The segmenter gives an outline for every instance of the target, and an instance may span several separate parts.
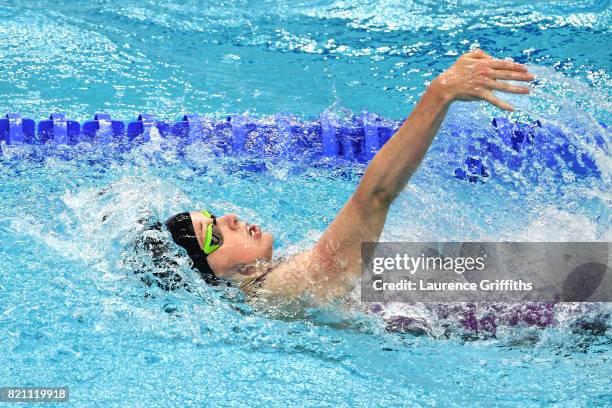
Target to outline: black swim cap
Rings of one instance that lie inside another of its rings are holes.
[[[196,235],[193,227],[193,223],[189,212],[184,212],[176,215],[167,220],[164,224],[171,234],[174,242],[185,249],[193,262],[193,267],[199,271],[203,279],[209,284],[219,284],[218,278],[215,275],[207,262],[206,255],[198,243]]]

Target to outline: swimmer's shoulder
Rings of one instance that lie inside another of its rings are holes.
[[[306,251],[295,255],[289,258],[282,260],[275,265],[266,276],[261,286],[261,292],[274,297],[299,297],[301,294],[303,283],[301,283],[306,277],[305,271],[307,270],[310,263],[310,251]]]
[[[299,253],[277,264],[266,276],[260,287],[259,293],[267,297],[282,298],[314,298],[323,301],[338,297],[345,290],[342,287],[332,284],[321,269],[323,264],[316,258],[316,254],[311,250]]]

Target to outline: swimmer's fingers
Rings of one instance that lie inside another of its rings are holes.
[[[493,70],[491,76],[493,79],[506,80],[524,81],[527,82],[534,80],[534,75],[530,73],[526,72],[522,72],[506,70]]]
[[[498,107],[503,110],[509,111],[513,111],[515,110],[513,106],[501,100],[493,95],[491,91],[485,91],[481,94],[481,98],[486,101],[493,105]]]
[[[479,59],[494,59],[494,58],[482,50],[477,48],[469,52],[467,55],[472,58]]]
[[[485,84],[489,89],[502,91],[503,92],[518,94],[525,94],[529,93],[529,87],[524,86],[515,85],[488,79],[490,80],[486,80]]]
[[[490,67],[496,70],[505,70],[512,71],[527,72],[527,68],[525,65],[505,60],[494,59],[488,63]]]

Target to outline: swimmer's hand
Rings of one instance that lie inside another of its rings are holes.
[[[479,49],[477,49],[463,55],[448,69],[432,82],[432,87],[442,93],[448,102],[459,101],[465,101],[484,100],[504,110],[514,111],[514,107],[493,95],[493,90],[517,94],[529,94],[529,87],[514,85],[497,81],[501,80],[509,80],[529,82],[534,79],[534,75],[529,73],[525,65],[505,60],[496,59]]]

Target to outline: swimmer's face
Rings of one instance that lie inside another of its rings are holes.
[[[270,233],[262,231],[258,225],[248,223],[239,219],[235,214],[227,214],[217,218],[217,224],[223,237],[223,243],[219,249],[209,255],[207,259],[211,267],[219,277],[226,275],[237,264],[250,264],[259,259],[271,260],[273,248],[273,237]]]

